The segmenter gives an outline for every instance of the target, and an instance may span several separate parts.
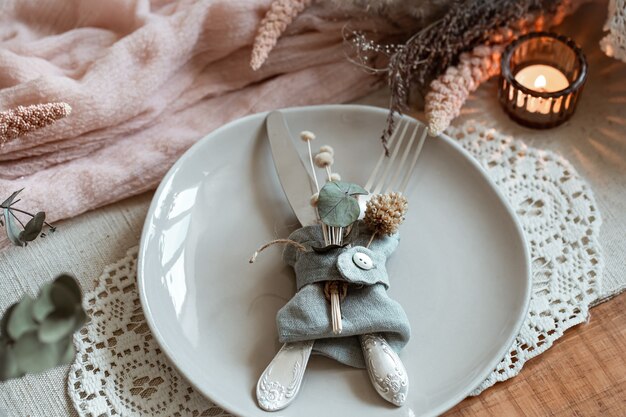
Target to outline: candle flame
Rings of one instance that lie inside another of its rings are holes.
[[[534,86],[537,88],[543,88],[546,86],[547,82],[547,81],[544,75],[539,75],[534,82]]]

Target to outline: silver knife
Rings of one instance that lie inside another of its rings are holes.
[[[315,209],[310,203],[310,199],[306,197],[303,190],[310,190],[309,197],[315,194],[314,181],[296,149],[284,116],[280,111],[272,111],[266,118],[266,127],[274,162],[282,188],[295,214],[302,226],[309,226],[317,223],[317,214]]]
[[[266,117],[266,127],[275,167],[277,171],[281,185],[294,212],[300,223],[304,226],[312,225],[317,223],[317,213],[302,190],[310,190],[312,195],[315,191],[314,182],[295,147],[292,137],[283,114],[279,111],[273,111]],[[314,341],[293,343],[285,343],[264,371],[258,381],[256,391],[258,406],[267,411],[278,411],[288,406],[296,397],[301,385],[305,369],[311,353]]]

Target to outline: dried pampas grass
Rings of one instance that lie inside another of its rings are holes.
[[[499,73],[500,67],[500,57],[502,49],[501,45],[493,46],[478,46],[469,53],[463,53],[457,66],[449,67],[443,75],[439,77],[430,84],[430,89],[425,99],[425,112],[427,120],[429,134],[435,137],[445,130],[453,119],[459,114],[461,108],[471,92],[475,91],[482,82]]]
[[[61,102],[49,103],[26,106],[19,106],[13,109],[0,112],[0,146],[7,142],[27,134],[28,133],[47,126],[62,118],[68,116],[71,112],[71,108],[69,104]]]
[[[290,23],[307,7],[312,3],[312,0],[274,0],[271,5],[265,16],[259,26],[257,34],[254,40],[250,64],[253,70],[258,70],[264,63],[280,37]]]

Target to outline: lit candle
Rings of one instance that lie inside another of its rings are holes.
[[[574,41],[558,34],[542,32],[534,32],[521,36],[506,47],[501,58],[501,74],[498,86],[498,98],[503,109],[516,122],[529,127],[541,129],[556,127],[568,120],[575,112],[587,75],[587,63],[584,54]]]
[[[554,92],[564,90],[569,86],[569,82],[565,75],[556,68],[548,65],[531,65],[523,68],[515,74],[515,79],[522,85],[532,90],[540,92]],[[550,113],[551,103],[552,99],[548,99],[532,97],[528,97],[527,108],[529,112],[536,112],[544,114]],[[518,106],[523,106],[527,94],[519,93],[517,101]],[[554,109],[559,109],[562,103],[562,96],[555,100]]]

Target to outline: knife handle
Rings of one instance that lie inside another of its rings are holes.
[[[258,405],[264,410],[269,411],[275,411],[280,410],[286,407],[294,400],[298,393],[301,385],[306,367],[313,347],[314,341],[285,343],[264,371],[258,381],[256,389],[256,393]]]

